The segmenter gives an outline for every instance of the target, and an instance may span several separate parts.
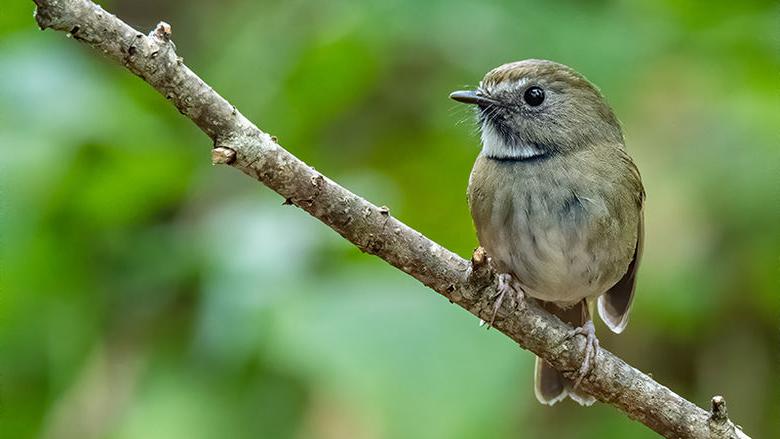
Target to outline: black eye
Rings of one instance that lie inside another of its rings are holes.
[[[537,86],[533,86],[526,89],[523,97],[526,103],[531,106],[537,106],[541,105],[545,98],[545,94],[543,89]]]

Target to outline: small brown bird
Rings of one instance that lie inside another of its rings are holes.
[[[546,309],[577,328],[574,333],[586,336],[586,354],[576,382],[572,383],[543,360],[536,358],[535,395],[540,402],[551,405],[568,396],[583,405],[591,405],[596,399],[578,389],[579,382],[586,375],[599,348],[591,316],[595,301],[602,319],[612,331],[619,333],[625,328],[635,288],[636,273],[642,249],[644,191],[638,170],[626,151],[619,122],[597,88],[576,71],[564,65],[544,60],[525,60],[500,66],[487,73],[476,90],[453,92],[452,100],[477,105],[482,147],[471,174],[468,189],[468,200],[479,241],[499,273],[499,289],[495,305],[496,312],[507,293],[534,298]]]

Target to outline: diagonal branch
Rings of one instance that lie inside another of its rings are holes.
[[[176,54],[169,24],[161,23],[147,37],[88,0],[34,0],[37,6],[35,18],[41,29],[51,28],[65,32],[122,65],[152,86],[204,131],[214,142],[212,162],[228,164],[256,179],[333,229],[363,251],[378,256],[416,279],[474,315],[487,320],[492,312],[488,297],[497,285],[484,253],[477,251],[471,261],[465,260],[393,217],[385,207],[378,207],[327,178],[282,148],[272,136],[260,130],[188,68]],[[598,353],[595,366],[582,382],[582,388],[603,402],[610,404],[668,438],[749,438],[727,418],[722,397],[713,398],[713,412],[708,412],[681,397],[602,348]],[[532,351],[571,378],[575,376],[583,357],[584,339],[568,336],[570,328],[530,301],[517,304],[507,303],[500,309],[494,326],[525,349]]]

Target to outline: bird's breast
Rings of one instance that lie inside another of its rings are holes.
[[[610,191],[593,190],[594,183],[588,173],[569,172],[552,158],[527,163],[522,161],[497,161],[480,156],[472,172],[469,185],[469,204],[480,243],[488,253],[499,271],[511,273],[523,287],[526,294],[539,299],[564,305],[603,293],[618,280],[628,266],[633,248],[629,221],[620,218],[610,207]]]

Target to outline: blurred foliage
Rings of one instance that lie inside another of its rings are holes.
[[[209,166],[209,140],[144,83],[58,33],[36,31],[30,1],[14,0],[0,5],[0,427],[2,438],[345,438],[655,437],[647,428],[602,404],[585,410],[567,401],[554,408],[538,406],[532,394],[532,356],[498,334],[478,329],[477,320],[374,257],[365,256],[323,226],[231,168]],[[138,28],[149,29],[161,18],[172,24],[179,53],[200,76],[299,157],[465,257],[476,245],[464,195],[469,170],[478,148],[470,111],[446,99],[449,91],[477,83],[486,70],[504,62],[533,57],[553,59],[574,66],[601,87],[622,119],[628,144],[643,173],[647,191],[647,244],[631,326],[618,338],[601,328],[602,345],[703,407],[712,395],[725,394],[731,415],[754,437],[780,437],[780,144],[778,4],[774,2],[618,1],[298,1],[122,1],[106,1],[104,6]]]

